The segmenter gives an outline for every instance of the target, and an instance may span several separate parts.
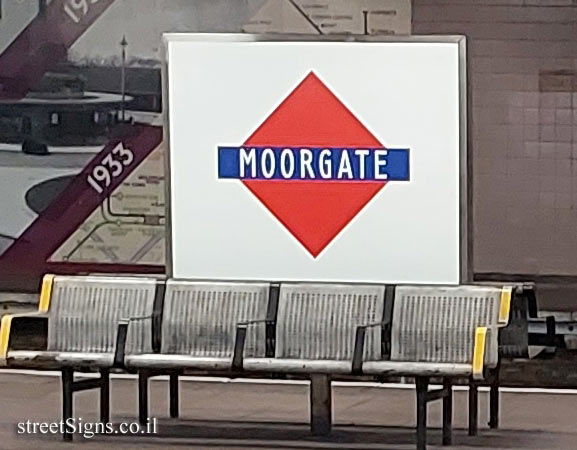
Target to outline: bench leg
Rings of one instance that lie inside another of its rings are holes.
[[[101,369],[100,374],[101,378],[100,397],[100,419],[102,423],[106,423],[110,422],[110,377],[108,369]]]
[[[147,423],[149,407],[148,409],[149,382],[148,384],[149,375],[147,371],[142,370],[138,372],[138,396],[139,400],[138,404],[139,418],[139,423],[144,426]]]
[[[316,374],[311,376],[310,393],[311,430],[313,435],[318,436],[324,436],[329,434],[331,430],[331,412],[332,408],[331,393],[331,384],[329,375],[320,375]]]
[[[443,398],[443,435],[442,442],[444,446],[452,445],[452,427],[453,405],[452,382],[450,379],[443,379],[443,389],[447,392]]]
[[[63,435],[62,436],[64,441],[71,441],[74,435],[68,431],[67,421],[73,417],[73,385],[74,373],[72,369],[67,368],[62,370],[61,376],[62,392],[62,419],[64,423]]]
[[[498,368],[493,379],[490,386],[490,400],[489,398],[490,406],[489,428],[494,429],[499,428],[499,400],[500,402],[499,393],[499,373]]]
[[[426,450],[427,442],[427,396],[429,381],[428,377],[416,377],[417,415],[417,450]]]
[[[469,386],[469,406],[468,404],[469,411],[469,421],[468,432],[469,436],[476,436],[478,433],[478,388],[476,384],[472,381],[470,381]]]
[[[170,417],[175,418],[179,417],[179,374],[176,372],[170,374],[169,381],[169,401]]]

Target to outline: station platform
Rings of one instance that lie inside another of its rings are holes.
[[[60,422],[60,381],[57,373],[38,375],[33,372],[1,371],[0,376],[0,448],[11,449],[136,449],[192,448],[205,449],[414,449],[415,393],[410,385],[386,385],[337,382],[334,387],[335,426],[331,438],[312,438],[308,426],[308,387],[306,381],[222,380],[218,379],[185,377],[181,384],[181,419],[169,419],[167,400],[168,381],[160,377],[151,382],[151,415],[158,418],[157,435],[107,436],[98,435],[88,439],[76,435],[73,443],[63,443],[59,435],[17,434],[18,422]],[[556,449],[573,450],[577,449],[577,429],[574,424],[577,407],[577,391],[504,388],[502,395],[501,430],[489,430],[484,423],[487,409],[487,393],[480,392],[480,436],[467,437],[467,392],[458,387],[455,393],[454,446],[440,447],[440,404],[431,404],[429,422],[434,429],[429,434],[429,449],[481,450],[486,449],[506,450],[527,449],[551,450]],[[113,422],[135,422],[137,415],[137,381],[129,375],[113,375],[111,386],[111,409]],[[86,422],[98,422],[98,393],[86,392],[75,397],[75,416]]]

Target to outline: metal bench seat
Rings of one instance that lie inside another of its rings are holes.
[[[418,449],[426,448],[426,403],[443,398],[443,444],[451,442],[452,384],[454,378],[482,378],[498,364],[498,327],[506,324],[509,314],[510,292],[499,288],[474,286],[444,287],[285,283],[279,285],[267,283],[212,282],[170,280],[165,283],[156,279],[121,277],[45,277],[38,314],[3,317],[0,338],[0,360],[7,366],[63,370],[63,420],[72,417],[72,392],[94,388],[100,388],[102,422],[109,419],[109,368],[116,367],[136,371],[139,378],[139,419],[144,424],[148,417],[148,381],[151,376],[166,374],[170,376],[170,416],[178,417],[178,380],[184,370],[216,372],[233,376],[251,372],[265,374],[301,374],[311,378],[311,426],[314,434],[327,434],[331,426],[331,377],[335,375],[413,376],[416,380]],[[44,346],[32,346],[18,333],[37,321],[46,329]],[[100,369],[101,379],[74,380],[74,371]],[[443,378],[442,390],[428,390],[431,377]]]
[[[127,355],[125,358],[125,364],[127,368],[142,369],[153,369],[157,371],[166,370],[171,370],[194,369],[212,371],[230,371],[232,367],[232,361],[230,357],[223,358],[213,357],[202,357],[186,355],[166,354],[140,354],[138,355]]]
[[[275,358],[279,360],[307,360],[327,364],[331,361],[351,363],[355,346],[355,334],[357,327],[366,323],[380,322],[383,318],[385,299],[385,286],[381,285],[304,284],[281,284],[276,325],[276,341]],[[366,337],[363,357],[367,359],[377,359],[381,357],[380,330],[369,330]]]
[[[7,315],[3,317],[0,334],[0,363],[9,367],[61,370],[62,380],[63,422],[73,417],[73,392],[97,388],[100,392],[100,410],[101,422],[109,422],[109,371],[114,365],[119,320],[126,317],[144,317],[152,315],[159,288],[163,284],[153,278],[135,277],[76,276],[58,276],[46,275],[43,281],[38,312],[30,314]],[[150,324],[141,321],[134,324],[125,339],[126,351],[133,353],[152,352],[152,334]],[[92,371],[99,369],[100,378],[74,380],[74,371]],[[41,330],[42,338],[40,342],[30,339],[29,329]],[[73,436],[65,430],[64,438],[70,440]]]
[[[351,374],[354,348],[356,327],[364,323],[382,321],[385,299],[385,286],[377,285],[310,284],[289,283],[281,284],[276,322],[275,357],[250,358],[243,354],[242,368],[247,371],[313,374]],[[367,336],[367,346],[364,353],[367,358],[374,358],[381,355],[380,339],[376,330]]]
[[[250,357],[266,357],[267,350],[267,318],[273,318],[276,311],[276,304],[269,302],[273,288],[267,283],[212,282],[167,280],[162,311],[162,316],[160,352],[132,352],[128,349],[123,357],[124,365],[128,370],[137,370],[139,378],[139,420],[144,424],[148,416],[148,379],[154,376],[168,373],[170,377],[170,417],[178,417],[178,379],[181,372],[186,369],[192,370],[232,372],[236,367],[234,359],[237,327],[240,322],[250,321],[251,325],[244,336],[245,354]],[[129,331],[132,324],[125,324]]]
[[[394,289],[394,309],[392,293],[385,302],[385,286],[363,285],[283,284],[281,288],[276,326],[276,350],[274,358],[244,358],[242,368],[248,371],[299,373],[351,374],[357,372],[373,375],[386,375],[468,377],[474,374],[473,361],[476,331],[481,326],[495,327],[498,322],[501,290],[490,287],[462,286],[458,287],[418,287],[401,286]],[[495,367],[497,363],[497,333],[488,331],[483,352],[482,369]],[[354,355],[359,328],[363,329],[362,355]],[[392,317],[386,317],[385,303],[392,311]],[[360,367],[355,368],[355,356],[359,357]],[[385,345],[390,347],[390,355],[384,352]],[[383,332],[390,328],[390,336]],[[391,340],[386,344],[382,338]]]
[[[472,364],[443,363],[419,362],[376,361],[368,361],[363,363],[362,368],[362,373],[368,375],[395,376],[408,376],[413,377],[417,376],[430,377],[468,377],[473,375],[473,368]]]
[[[386,361],[364,358],[359,354],[355,355],[357,364],[360,364],[362,373],[382,375],[418,375],[419,367],[422,367],[422,376],[432,373],[436,376],[450,377],[471,375],[477,378],[483,378],[484,370],[497,367],[498,360],[498,329],[502,290],[494,287],[468,286],[445,287],[409,286],[398,286],[395,290],[392,320],[370,325],[379,328],[390,327],[390,357]],[[365,331],[361,325],[357,338],[363,339]],[[360,341],[357,349],[357,353],[361,352],[365,341]],[[482,346],[477,342],[479,330],[482,335]]]
[[[311,380],[310,390],[311,426],[313,434],[321,435],[329,433],[331,420],[330,376],[336,374],[351,374],[353,369],[352,364],[355,347],[355,334],[357,327],[366,323],[382,322],[385,309],[385,285],[310,284],[284,283],[280,287],[276,325],[274,355],[257,358],[242,353],[237,356],[243,369],[248,371],[290,374],[307,374]],[[361,354],[367,359],[379,359],[382,353],[380,331],[371,329],[366,334],[366,346]],[[238,345],[237,350],[242,352],[242,346]]]
[[[40,368],[43,361],[47,364],[46,368],[50,368],[59,361],[76,363],[82,368],[90,369],[93,362],[104,366],[112,366],[115,352],[117,327],[118,321],[125,317],[147,316],[152,314],[155,299],[157,280],[148,278],[109,277],[101,276],[55,276],[47,275],[44,280],[38,312],[30,314],[6,315],[2,320],[1,361],[11,367],[32,364]],[[143,323],[136,323],[127,336],[126,345],[127,352],[151,351],[152,337],[150,325]],[[42,348],[32,348],[26,339],[26,326],[41,323],[45,333]],[[84,366],[81,361],[87,361],[88,365]]]
[[[314,434],[327,434],[331,426],[331,392],[330,379],[332,375],[413,376],[417,380],[418,430],[418,449],[426,448],[426,411],[428,402],[443,398],[444,421],[443,444],[451,442],[452,392],[452,378],[483,378],[486,369],[496,367],[498,360],[498,337],[497,328],[502,315],[502,290],[494,287],[467,286],[447,287],[308,284],[281,284],[279,299],[274,357],[243,357],[242,369],[253,372],[292,373],[308,374],[311,379],[311,425]],[[430,377],[443,378],[443,389],[436,391],[429,391]]]
[[[161,345],[160,352],[135,352],[127,348],[124,360],[126,368],[153,367],[157,361],[159,367],[180,367],[181,362],[193,369],[197,363],[203,369],[211,365],[228,370],[232,369],[237,323],[247,321],[255,321],[246,337],[245,352],[250,356],[265,356],[266,341],[265,337],[270,285],[265,283],[217,283],[189,281],[167,280],[163,307]]]
[[[271,358],[246,358],[243,362],[243,369],[247,371],[256,372],[275,372],[301,374],[352,374],[352,361],[330,360],[291,359]]]
[[[499,342],[499,328],[508,324],[512,291],[510,287],[496,286],[464,286],[455,287],[397,286],[391,325],[391,356],[388,362],[363,361],[362,373],[381,376],[393,375],[414,376],[421,383],[417,385],[424,393],[430,377],[443,377],[451,384],[450,378],[469,377],[469,435],[476,435],[478,407],[477,384],[482,381],[498,382]],[[498,420],[498,387],[491,386],[490,423],[494,428]],[[451,443],[449,408],[448,402],[444,407],[447,416],[443,441]],[[420,441],[426,441],[426,412],[420,415]],[[426,394],[418,394],[420,409],[426,411]]]
[[[495,368],[498,363],[498,327],[508,309],[509,297],[503,295],[503,290],[495,287],[469,286],[443,287],[415,286],[398,286],[395,293],[390,331],[390,344],[391,352],[389,361],[362,361],[362,373],[381,375],[402,375],[415,377],[417,392],[417,449],[422,450],[426,448],[427,406],[429,402],[443,399],[443,445],[450,445],[452,440],[452,379],[457,377],[485,378],[487,369]],[[430,377],[443,378],[443,388],[439,390],[429,390]]]
[[[66,352],[52,351],[33,351],[19,350],[17,351],[10,351],[7,356],[7,365],[11,367],[31,368],[36,369],[60,369],[64,367],[74,368],[78,370],[89,368],[109,368],[113,366],[114,357],[113,353]]]
[[[496,328],[499,323],[499,316],[502,290],[494,287],[466,286],[450,287],[398,286],[395,295],[392,321],[391,352],[391,360],[405,361],[472,363],[475,333],[479,327]],[[498,344],[497,335],[493,334],[487,345],[484,363],[485,367],[495,367],[498,360]]]

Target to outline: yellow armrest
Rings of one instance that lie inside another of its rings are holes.
[[[54,275],[45,275],[43,279],[39,303],[39,312],[44,313],[48,312],[50,304],[53,283],[54,281]]]
[[[503,326],[508,324],[509,320],[510,312],[510,307],[512,295],[513,288],[511,286],[507,286],[502,289],[501,293],[499,313],[498,321],[499,325]]]
[[[11,323],[14,315],[6,315],[2,317],[0,328],[0,365],[5,367],[6,363],[6,357],[8,349],[9,339],[11,327]]]
[[[483,375],[486,341],[487,327],[478,327],[475,332],[475,337],[473,359],[473,379],[482,379]]]

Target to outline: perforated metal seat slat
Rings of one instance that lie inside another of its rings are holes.
[[[391,360],[412,362],[468,364],[472,363],[476,327],[487,327],[491,330],[489,334],[489,343],[485,356],[486,366],[492,367],[496,366],[498,346],[495,328],[498,324],[499,303],[501,291],[497,288],[473,286],[443,287],[399,286],[396,291],[392,325],[392,345]]]
[[[381,321],[383,316],[385,287],[372,285],[299,284],[281,284],[276,331],[276,357],[280,359],[341,361],[352,359],[356,329],[358,326]],[[381,339],[380,329],[369,329],[366,336],[365,357],[370,358],[380,357]]]
[[[265,319],[269,300],[269,283],[249,283],[203,282],[168,280],[164,305],[161,352],[165,354],[186,355],[200,357],[231,358],[233,354],[236,329],[239,322]],[[245,356],[265,356],[265,324],[257,324],[248,328],[245,344]]]
[[[48,317],[48,352],[114,353],[118,323],[122,319],[152,315],[156,283],[155,279],[112,277],[55,277]],[[135,321],[129,328],[126,349],[127,353],[151,351],[152,334],[150,321]]]

